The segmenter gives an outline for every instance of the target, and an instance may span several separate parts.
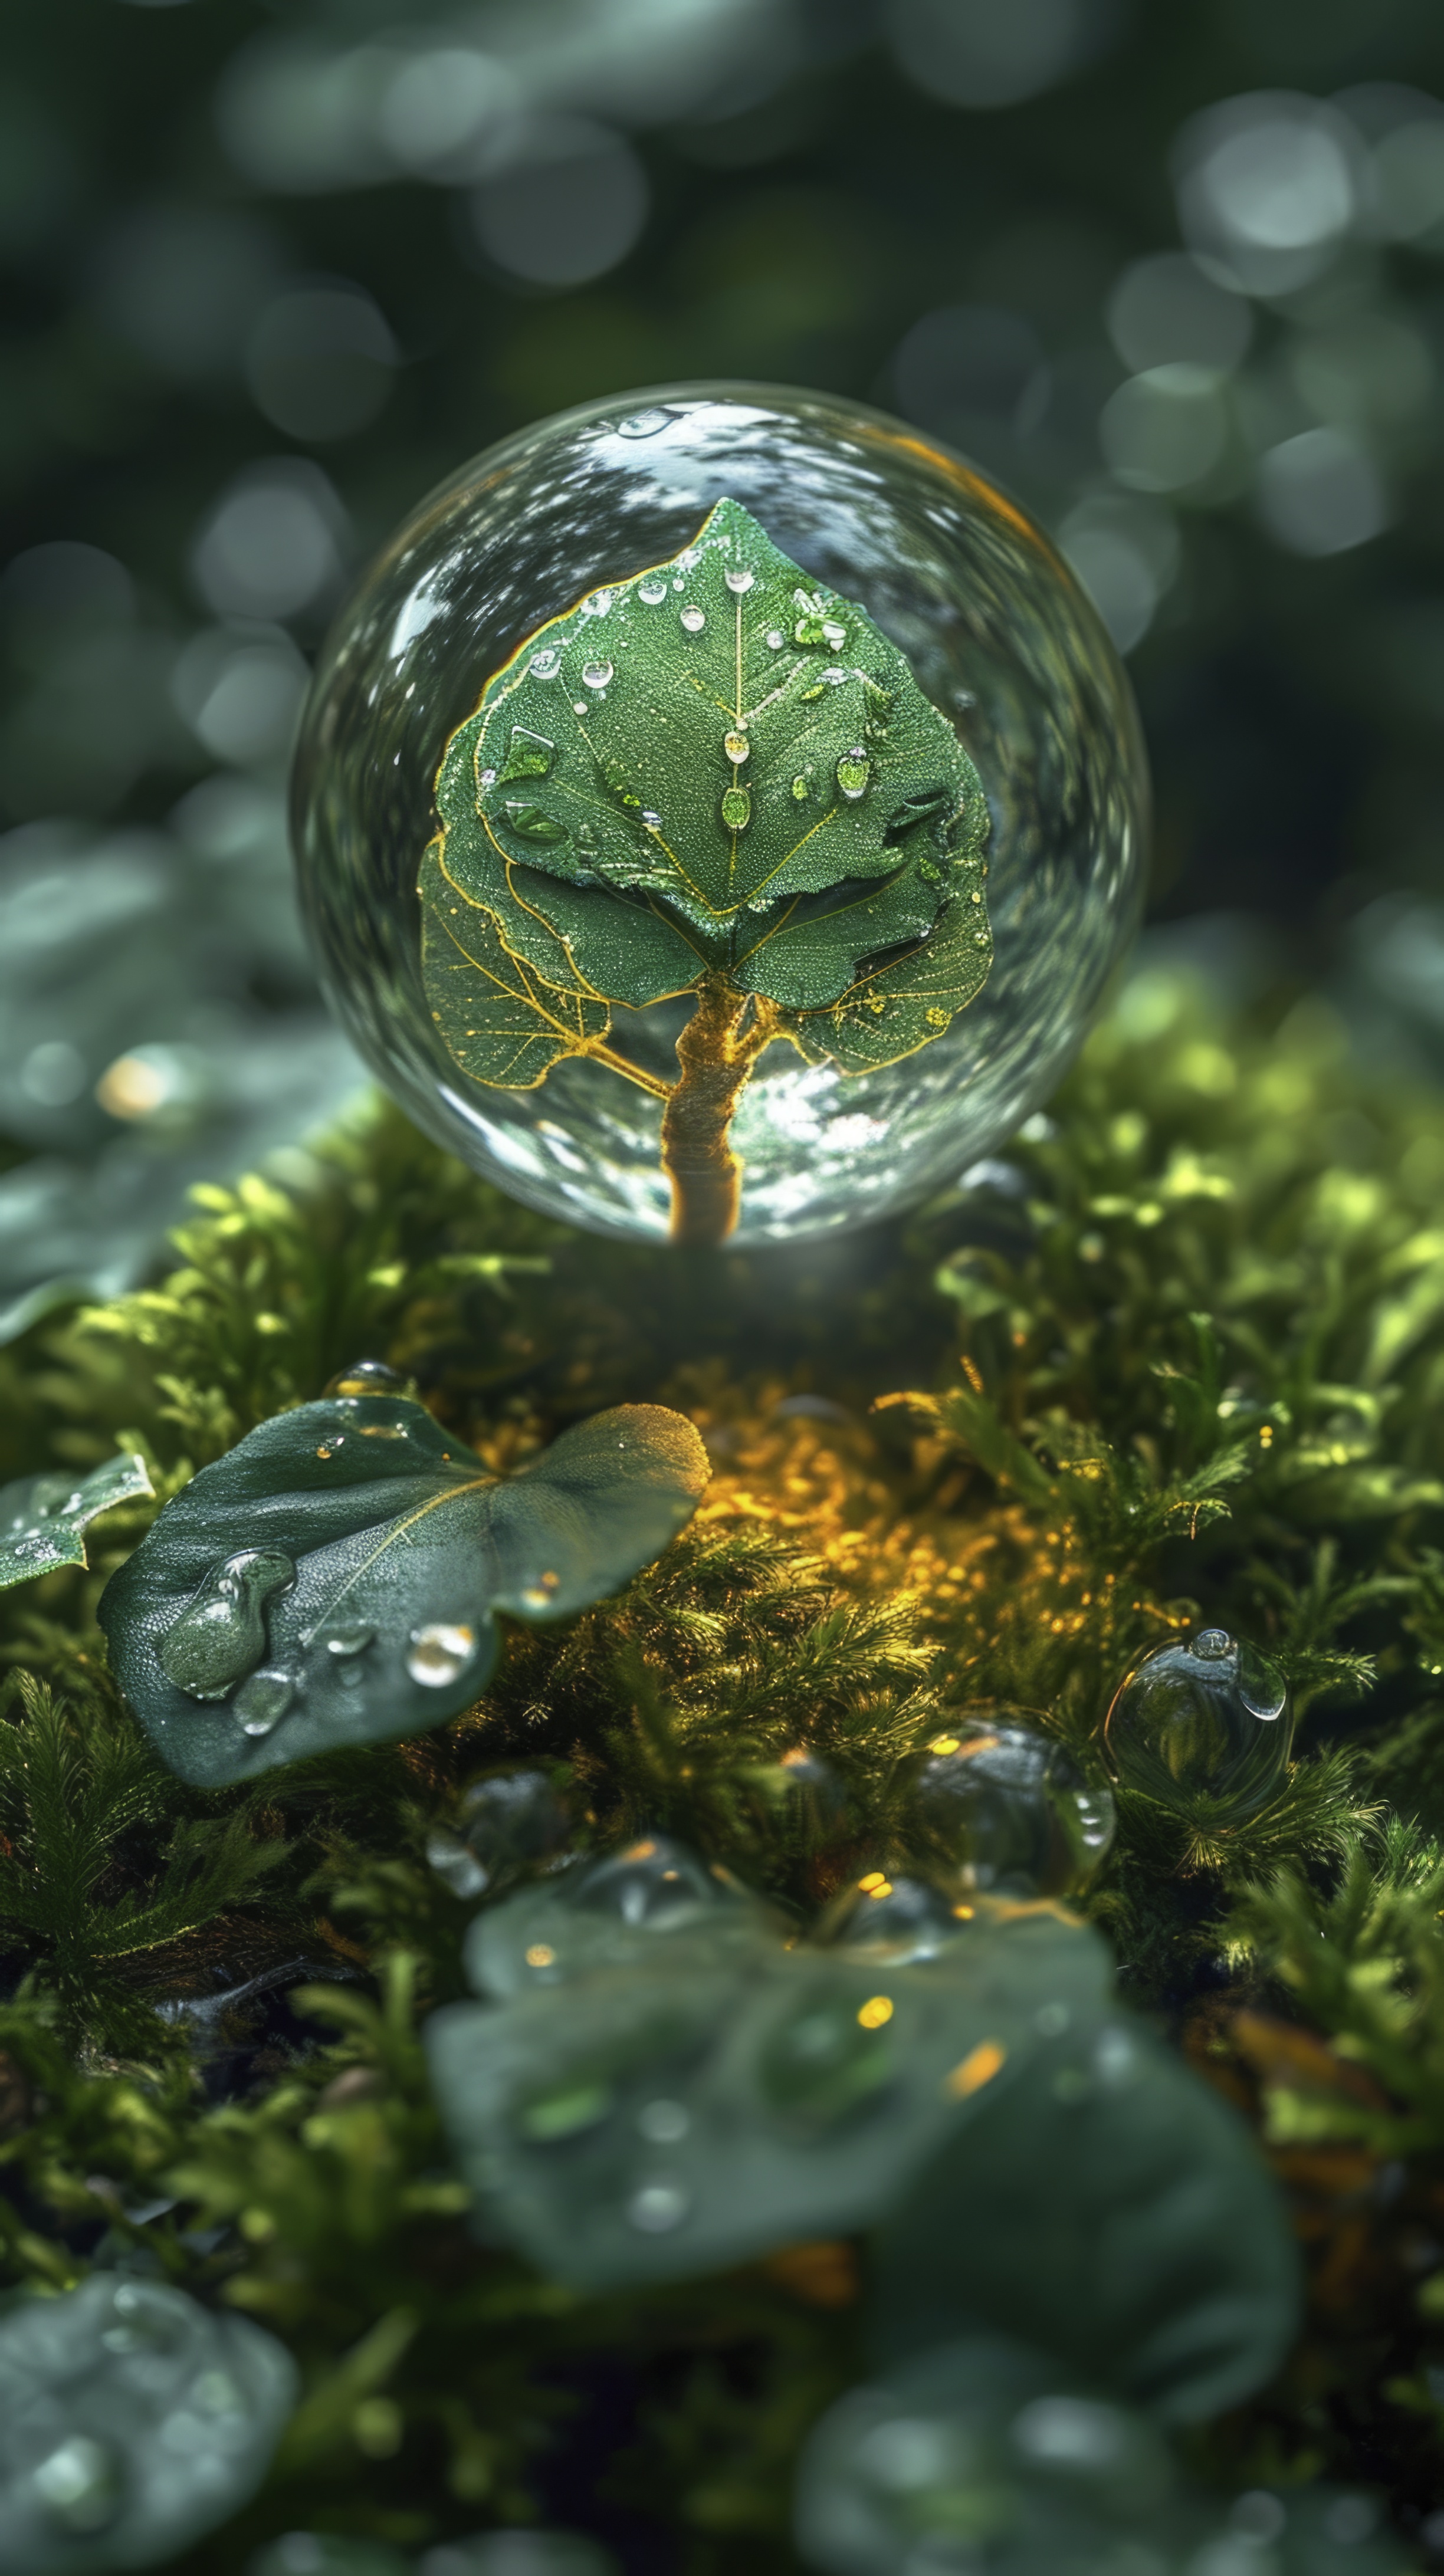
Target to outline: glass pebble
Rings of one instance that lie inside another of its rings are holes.
[[[1114,1801],[1107,1787],[1090,1783],[1076,1758],[1057,1740],[1001,1711],[997,1717],[968,1719],[933,1741],[918,1771],[913,1791],[913,1810],[925,1832],[971,1889],[1021,1897],[1074,1895],[1089,1883],[1110,1848],[1114,1830]]]
[[[428,500],[376,558],[321,658],[297,760],[296,804],[302,901],[334,1004],[369,1065],[428,1133],[519,1198],[602,1232],[663,1238],[672,1213],[660,1162],[661,1101],[581,1056],[556,1063],[535,1089],[469,1089],[421,1001],[417,870],[435,827],[434,785],[444,748],[496,674],[555,607],[679,556],[714,500],[732,495],[828,596],[813,648],[787,651],[795,610],[780,597],[759,637],[773,686],[844,648],[829,637],[853,601],[904,643],[919,689],[955,726],[981,776],[991,812],[987,901],[997,946],[986,984],[931,1042],[883,1068],[845,1076],[779,1042],[757,1061],[732,1132],[745,1175],[737,1241],[744,1246],[858,1226],[913,1203],[989,1152],[1056,1088],[1133,930],[1144,863],[1145,768],[1128,684],[1092,607],[1015,505],[884,416],[840,399],[668,387],[665,478],[657,440],[617,435],[640,406],[623,395],[521,432],[457,473],[445,498]],[[664,1001],[627,1014],[627,1045],[663,1083],[675,1077],[676,1006]],[[689,586],[666,594],[682,619],[706,614]],[[559,1130],[570,1148],[564,1167],[551,1146]],[[831,758],[818,791],[834,795]]]
[[[1221,1824],[1241,1822],[1259,1812],[1278,1791],[1286,1774],[1292,1734],[1292,1713],[1284,1677],[1253,1645],[1210,1627],[1188,1641],[1172,1641],[1145,1655],[1120,1686],[1104,1723],[1105,1754],[1117,1782],[1166,1806],[1185,1807],[1195,1796],[1208,1799],[1213,1819]]]
[[[248,2320],[209,2310],[176,2288],[120,2274],[99,2271],[57,2298],[23,2299],[0,2318],[0,2563],[33,2576],[58,2576],[161,2564],[237,2511],[259,2484],[299,2392],[299,2373],[284,2345]]]

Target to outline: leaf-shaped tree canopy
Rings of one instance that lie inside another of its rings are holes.
[[[741,504],[725,498],[674,560],[600,589],[535,632],[488,685],[478,708],[450,741],[437,782],[442,831],[422,862],[423,968],[434,1019],[462,1067],[480,1082],[528,1087],[563,1053],[603,1054],[611,1004],[638,1007],[692,990],[709,975],[777,1007],[774,1026],[810,1056],[858,1073],[898,1059],[940,1034],[985,980],[992,954],[984,894],[987,809],[978,775],[947,720],[922,694],[903,655],[857,606],[819,585],[779,551]]]
[[[309,1403],[262,1424],[176,1496],[103,1594],[99,1612],[120,1682],[162,1758],[187,1782],[212,1787],[318,1752],[404,1735],[454,1716],[477,1698],[496,1662],[495,1612],[534,1622],[562,1617],[604,1596],[659,1553],[690,1517],[710,1473],[704,1446],[686,1418],[655,1405],[617,1407],[575,1427],[512,1477],[500,1478],[414,1401],[371,1395]]]
[[[38,1474],[0,1488],[0,1589],[62,1566],[87,1564],[83,1532],[89,1522],[116,1504],[154,1494],[143,1460],[133,1453],[121,1453],[79,1479],[63,1472]]]

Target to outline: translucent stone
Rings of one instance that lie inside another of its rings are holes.
[[[1171,2571],[1177,2518],[1175,2475],[1167,2444],[1143,2416],[1099,2397],[1044,2354],[1000,2337],[978,2335],[920,2354],[879,2385],[856,2387],[834,2405],[810,2433],[796,2474],[796,2541],[806,2561],[833,2576],[912,2576],[924,2569],[993,2576],[1039,2576],[1045,2568],[1077,2576],[1123,2576],[1124,2569]]]
[[[204,1701],[225,1699],[266,1653],[265,1607],[270,1598],[294,1584],[296,1570],[292,1559],[279,1551],[242,1550],[214,1564],[186,1607],[158,1645],[158,1659],[169,1681],[192,1697]]]
[[[1200,1796],[1209,1801],[1212,1820],[1225,1825],[1252,1817],[1276,1795],[1287,1772],[1293,1720],[1286,1684],[1278,1670],[1250,1644],[1211,1627],[1188,1642],[1171,1642],[1148,1653],[1124,1680],[1108,1713],[1103,1734],[1106,1756],[1118,1782],[1166,1806],[1181,1807]]]
[[[723,1869],[705,1862],[682,1844],[658,1835],[644,1837],[601,1859],[582,1862],[482,1912],[469,1929],[465,1954],[467,1973],[477,1991],[503,1999],[539,1985],[554,1985],[598,1967],[625,1964],[680,1936],[702,1933],[718,1958],[738,1946],[776,1945],[782,1927],[776,1915]]]
[[[1001,1713],[997,1719],[974,1719],[932,1742],[917,1774],[912,1796],[913,1812],[943,1858],[959,1871],[965,1885],[978,1890],[1013,1896],[1061,1896],[1079,1892],[1095,1874],[1110,1847],[1114,1830],[1114,1801],[1107,1787],[1090,1783],[1079,1763],[1062,1743]]]
[[[185,2293],[148,2279],[97,2271],[75,2289],[52,2298],[23,2298],[0,2315],[0,2561],[31,2576],[71,2576],[71,2571],[134,2568],[162,2563],[230,2517],[258,2487],[299,2391],[299,2372],[282,2344],[248,2320],[206,2309]]]
[[[394,535],[358,587],[319,666],[298,759],[296,808],[302,896],[329,991],[359,1050],[420,1126],[517,1197],[600,1231],[664,1238],[672,1200],[660,1163],[661,1102],[599,1061],[570,1056],[530,1090],[465,1085],[422,1000],[417,869],[437,826],[433,789],[444,748],[493,677],[560,608],[678,557],[717,500],[730,493],[830,597],[809,662],[853,649],[828,643],[832,599],[857,602],[905,652],[922,693],[950,722],[980,772],[991,812],[987,899],[997,949],[984,987],[928,1044],[884,1068],[847,1076],[778,1042],[758,1059],[732,1128],[744,1175],[736,1241],[758,1243],[869,1223],[952,1182],[1049,1096],[1078,1046],[1133,926],[1142,876],[1145,772],[1126,679],[1088,600],[1019,509],[935,445],[865,407],[821,396],[770,395],[754,387],[667,389],[665,425],[640,441],[621,430],[638,406],[624,395],[519,433],[459,473]],[[628,1055],[662,1083],[676,1078],[677,1004],[662,1001],[624,1014]],[[760,605],[770,686],[786,683],[797,609],[785,593]],[[728,606],[759,615],[758,588]],[[834,795],[829,759],[813,805]],[[697,604],[667,588],[677,613]]]
[[[474,1898],[510,1871],[547,1858],[566,1844],[571,1819],[544,1772],[536,1769],[514,1769],[474,1782],[462,1796],[456,1831],[437,1828],[427,1841],[427,1858],[458,1898]]]

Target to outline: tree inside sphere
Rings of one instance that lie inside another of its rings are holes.
[[[369,1065],[423,1129],[524,1201],[601,1231],[698,1243],[781,1241],[882,1217],[947,1183],[1039,1105],[1078,1046],[1137,917],[1147,778],[1129,686],[1097,616],[1039,529],[976,471],[883,415],[829,397],[696,385],[589,406],[516,435],[468,466],[408,519],[363,578],[321,655],[294,771],[294,829],[303,903],[328,999]]]

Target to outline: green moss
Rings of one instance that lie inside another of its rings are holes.
[[[263,2496],[192,2562],[228,2576],[263,2536],[298,2525],[366,2531],[405,2546],[534,2511],[581,2520],[569,2445],[618,2515],[661,2515],[683,2532],[689,2571],[786,2565],[790,2463],[816,2412],[858,2373],[850,2254],[823,2250],[644,2295],[583,2298],[472,2242],[424,2081],[417,2018],[458,1993],[465,1908],[424,1860],[425,1837],[477,1769],[517,1753],[549,1764],[596,1842],[640,1824],[677,1832],[804,1914],[851,1874],[910,1847],[902,1761],[966,1701],[1012,1701],[1085,1746],[1132,1659],[1198,1614],[1253,1638],[1289,1672],[1303,1718],[1285,1791],[1247,1826],[1121,1797],[1119,1843],[1089,1907],[1117,1946],[1126,1990],[1255,2115],[1299,2210],[1315,2284],[1307,2341],[1276,2388],[1199,2439],[1201,2464],[1228,2482],[1320,2468],[1428,2505],[1437,2476],[1444,1983],[1440,1856],[1444,1639],[1444,1106],[1361,1073],[1321,1004],[1234,1026],[1176,978],[1137,978],[1045,1121],[904,1229],[769,1256],[657,1253],[569,1237],[474,1182],[386,1109],[319,1157],[303,1185],[205,1191],[158,1288],[38,1329],[4,1359],[4,1473],[95,1465],[120,1442],[144,1455],[161,1499],[253,1425],[364,1355],[413,1371],[436,1415],[505,1466],[611,1401],[678,1403],[708,1437],[718,1475],[693,1529],[621,1596],[554,1632],[517,1633],[483,1702],[415,1743],[317,1759],[232,1792],[186,1791],[157,1768],[110,1681],[94,1603],[158,1505],[134,1500],[89,1531],[90,1569],[62,1568],[0,1600],[0,1651],[19,1677],[0,1731],[0,1928],[13,1995],[0,2014],[0,2158],[15,2189],[1,2224],[8,2283],[69,2281],[104,2247],[261,2319],[297,2352],[308,2391]],[[846,1788],[847,1817],[788,1793],[780,1756],[806,1741]],[[269,1992],[309,1977],[292,2017],[256,2027]]]

